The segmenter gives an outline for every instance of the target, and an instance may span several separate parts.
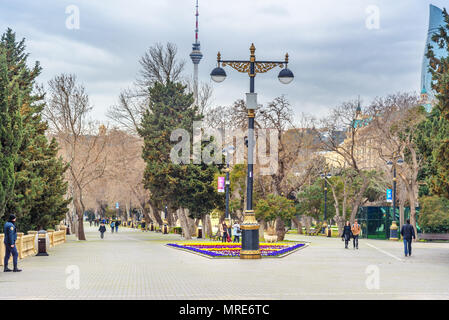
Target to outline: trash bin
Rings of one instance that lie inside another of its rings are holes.
[[[48,254],[46,251],[47,244],[48,242],[47,237],[47,232],[44,230],[40,230],[37,235],[38,239],[38,252],[36,256],[48,256]]]

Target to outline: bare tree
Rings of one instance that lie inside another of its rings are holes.
[[[294,115],[293,110],[289,102],[284,95],[276,98],[266,106],[260,109],[258,123],[259,129],[265,129],[274,130],[277,136],[276,142],[277,150],[273,150],[275,147],[266,142],[270,147],[270,153],[277,152],[276,164],[271,159],[268,165],[271,170],[269,175],[257,175],[258,184],[262,189],[265,196],[269,193],[288,197],[297,190],[308,180],[311,175],[317,174],[319,162],[317,155],[318,148],[317,133],[313,126],[313,122],[304,115],[301,121],[302,127],[296,126],[294,122]],[[283,240],[285,233],[285,224],[279,217],[276,221],[276,232],[278,236],[278,240]],[[256,133],[259,140],[266,139],[265,135]],[[263,169],[264,165],[260,163],[258,167],[260,173]],[[258,151],[259,155],[262,151]]]
[[[333,152],[340,160],[342,165],[352,173],[346,176],[351,179],[358,177],[361,179],[360,186],[350,200],[351,210],[350,221],[353,222],[363,201],[364,195],[370,183],[368,172],[369,167],[366,162],[366,158],[362,153],[369,144],[371,131],[369,117],[364,117],[360,105],[360,100],[346,102],[336,107],[331,110],[331,115],[321,120],[321,133],[320,135],[321,147],[324,152]],[[340,133],[344,132],[345,139],[342,141]],[[336,220],[337,224],[340,226],[343,221]],[[342,212],[340,219],[344,217],[345,212]]]
[[[123,129],[132,134],[137,134],[137,129],[140,124],[143,114],[148,104],[145,102],[148,100],[140,96],[132,89],[126,89],[120,93],[118,103],[109,108],[106,114],[106,116],[112,120],[117,124]]]
[[[97,133],[97,126],[87,118],[89,113],[92,109],[85,88],[81,85],[76,83],[76,75],[61,74],[49,81],[49,97],[43,113],[45,118],[49,123],[51,129],[63,151],[62,157],[69,163],[68,180],[72,190],[74,208],[78,217],[78,236],[79,240],[86,240],[83,225],[83,217],[86,207],[84,200],[84,196],[87,186],[104,175],[107,162],[107,157],[104,151],[107,144],[106,128],[103,125]]]
[[[139,62],[141,66],[139,73],[140,77],[135,82],[136,86],[122,91],[119,96],[117,104],[110,107],[106,115],[124,130],[135,135],[141,122],[142,115],[148,107],[149,103],[149,89],[155,82],[166,83],[169,81],[176,82],[180,82],[186,84],[188,92],[193,92],[193,81],[184,79],[183,74],[185,62],[177,60],[177,49],[175,44],[171,43],[167,43],[165,49],[161,44],[157,44],[151,47],[141,58]],[[202,114],[208,109],[212,99],[213,91],[212,87],[206,83],[202,83],[200,87],[198,103],[199,113]]]
[[[408,195],[408,199],[410,207],[410,220],[416,231],[416,209],[418,197],[418,175],[420,164],[422,160],[415,145],[414,138],[418,125],[426,118],[419,105],[419,99],[415,94],[405,93],[396,93],[383,98],[378,98],[374,100],[370,107],[373,117],[374,137],[377,142],[373,144],[383,162],[392,161],[396,166],[396,161],[400,158],[404,160],[403,166],[397,167],[398,175]]]
[[[142,92],[147,92],[148,88],[152,86],[155,82],[166,83],[169,81],[174,82],[182,81],[181,77],[185,66],[185,61],[181,61],[177,60],[177,47],[175,44],[168,42],[165,47],[162,44],[158,43],[148,49],[141,58],[139,62],[141,66],[140,77],[137,81],[137,85],[141,88]]]

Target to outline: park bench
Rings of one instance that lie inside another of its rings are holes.
[[[449,240],[449,234],[447,233],[442,234],[432,233],[420,233],[422,234],[418,234],[418,239],[421,240],[431,240],[429,241],[436,240]]]

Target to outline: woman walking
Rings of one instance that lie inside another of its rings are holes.
[[[111,229],[111,232],[114,233],[114,230],[115,224],[113,220],[110,225]]]
[[[351,226],[349,221],[347,221],[344,227],[342,235],[342,240],[346,241],[345,242],[345,249],[348,249],[348,244],[352,236]]]
[[[220,230],[222,238],[222,242],[227,242],[228,234],[228,228],[225,222],[223,222],[220,226]]]

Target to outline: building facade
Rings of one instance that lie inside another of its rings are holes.
[[[445,57],[447,54],[445,48],[439,48],[438,44],[432,40],[433,35],[439,33],[439,29],[446,26],[444,19],[443,11],[439,8],[433,5],[430,5],[429,22],[427,37],[422,64],[421,77],[421,103],[425,106],[427,111],[430,111],[435,101],[435,94],[432,88],[432,76],[429,70],[429,60],[426,55],[427,55],[429,45],[432,46],[434,52],[436,57],[439,58]]]

